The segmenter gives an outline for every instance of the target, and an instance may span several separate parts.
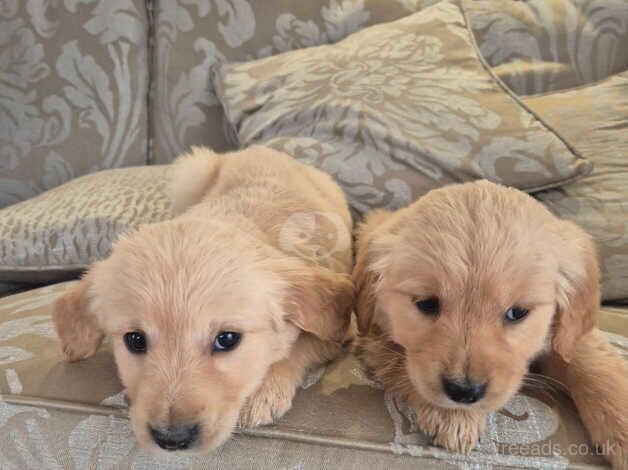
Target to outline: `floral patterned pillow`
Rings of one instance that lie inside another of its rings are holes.
[[[353,208],[360,212],[382,207],[393,209],[405,206],[430,189],[450,183],[484,178],[530,191],[554,187],[589,173],[592,166],[527,108],[494,76],[478,54],[459,2],[444,1],[397,21],[367,28],[334,45],[295,51],[247,63],[226,64],[215,67],[214,84],[228,119],[236,132],[241,146],[262,143],[286,152],[333,175],[344,189]]]
[[[394,20],[412,13],[433,0],[178,0],[154,0],[154,64],[152,76],[152,103],[150,114],[153,132],[152,161],[156,163],[169,163],[179,154],[195,145],[206,145],[217,151],[232,150],[236,147],[213,88],[208,86],[210,65],[223,62],[252,60],[292,50],[336,42],[352,33],[370,25]]]

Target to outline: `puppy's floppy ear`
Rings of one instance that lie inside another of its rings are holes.
[[[566,362],[570,362],[577,340],[595,327],[600,304],[600,276],[595,246],[590,237],[576,225],[566,221],[559,221],[559,234],[562,240],[562,245],[557,248],[559,259],[559,272],[557,284],[557,310],[554,327],[553,348]]]
[[[371,212],[358,229],[356,247],[356,263],[352,275],[356,293],[356,298],[354,309],[357,317],[358,329],[361,334],[366,334],[369,330],[374,312],[375,304],[375,288],[380,275],[374,268],[374,262],[372,249],[372,245],[377,235],[376,229],[389,219],[392,213],[382,210]]]
[[[55,301],[53,308],[53,321],[57,334],[60,339],[63,352],[66,360],[71,361],[81,360],[93,355],[101,344],[104,334],[98,324],[97,319],[91,309],[89,294],[89,290],[91,283],[91,277],[89,272],[78,284]]]
[[[310,333],[323,340],[342,340],[349,325],[354,291],[350,276],[337,273],[321,266],[305,266],[290,272],[288,292],[284,301],[289,320],[302,330]]]

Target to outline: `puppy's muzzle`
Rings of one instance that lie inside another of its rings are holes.
[[[453,380],[443,377],[442,382],[445,393],[452,401],[462,404],[472,404],[482,399],[486,393],[487,383],[479,384],[470,382],[468,378],[462,381],[458,380]]]
[[[184,450],[189,448],[197,440],[199,433],[199,426],[195,424],[196,425],[186,425],[170,426],[161,429],[157,428],[149,427],[151,435],[156,444],[163,449],[169,451]]]

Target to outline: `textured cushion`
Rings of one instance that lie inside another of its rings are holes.
[[[216,62],[249,60],[294,49],[335,42],[367,25],[393,20],[411,13],[429,0],[241,0],[234,1],[181,0],[155,0],[155,48],[151,120],[154,131],[153,162],[166,164],[192,145],[206,145],[219,152],[235,148],[228,126],[224,126],[224,116],[209,80],[209,67]]]
[[[163,220],[169,216],[169,200],[164,192],[168,166],[153,166],[108,170],[84,176],[33,198],[0,210],[0,281],[47,282],[75,276],[93,262],[108,255],[113,242],[119,234],[143,224]]]
[[[219,151],[235,148],[209,79],[208,67],[217,62],[249,60],[300,48],[335,42],[366,26],[397,19],[433,4],[439,0],[279,0],[215,2],[204,0],[154,0],[155,48],[153,75],[153,111],[150,117],[154,131],[153,160],[165,164],[192,145],[207,145]],[[473,30],[483,53],[498,75],[518,93],[532,93],[587,83],[626,69],[628,65],[628,19],[625,0],[530,0],[523,2],[508,0],[465,0]]]
[[[326,171],[339,181],[354,208],[363,212],[379,207],[394,209],[408,204],[429,190],[449,183],[485,178],[529,191],[555,186],[587,173],[592,167],[532,114],[492,76],[479,58],[458,3],[444,1],[397,21],[364,29],[335,45],[300,50],[250,62],[215,66],[215,86],[228,118],[236,131],[241,147],[263,142]]]
[[[628,69],[628,2],[624,0],[529,0],[523,1],[501,0],[465,0],[464,4],[481,52],[499,77],[518,94],[530,94],[558,90],[591,83]]]
[[[568,458],[572,465],[603,464],[601,459],[584,451],[595,453],[570,401],[555,388],[528,390],[517,396],[501,411],[490,416],[486,434],[476,451],[469,456],[454,455],[430,446],[426,437],[417,430],[413,415],[406,403],[395,399],[370,380],[358,360],[351,354],[310,374],[296,396],[293,408],[277,425],[245,431],[218,452],[197,457],[175,456],[158,460],[138,448],[128,422],[126,405],[108,343],[89,360],[71,364],[63,362],[59,344],[55,337],[50,315],[53,300],[72,285],[72,281],[0,299],[0,468],[141,468],[329,468],[356,469],[418,468],[431,470],[446,468],[566,468]],[[614,332],[609,334],[615,346],[628,356],[628,340],[619,334],[628,334],[628,311],[615,309]]]
[[[145,164],[147,160],[147,34],[148,28],[144,0],[123,0],[96,2],[92,0],[39,1],[9,0],[0,4],[0,208],[28,198],[86,173],[108,168]]]
[[[559,216],[576,222],[594,237],[597,243],[602,271],[603,296],[607,300],[628,299],[628,71],[595,84],[568,91],[552,93],[525,99],[526,104],[542,116],[594,163],[594,170],[592,174],[570,184],[537,194],[538,198]]]

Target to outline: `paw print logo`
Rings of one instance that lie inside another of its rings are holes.
[[[351,235],[341,217],[334,213],[316,211],[312,212],[300,212],[292,214],[282,226],[279,235],[279,241],[281,249],[287,252],[292,253],[302,258],[317,262],[321,262],[336,253],[348,250],[351,245]]]

